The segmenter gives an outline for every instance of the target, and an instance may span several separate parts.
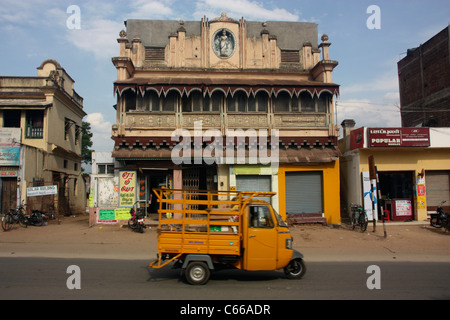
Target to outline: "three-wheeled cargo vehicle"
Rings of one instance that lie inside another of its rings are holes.
[[[178,190],[162,188],[153,190],[159,203],[158,250],[157,259],[148,265],[153,268],[161,268],[174,261],[174,267],[182,267],[187,282],[195,285],[208,283],[211,271],[227,266],[245,270],[274,270],[283,269],[287,277],[291,279],[299,279],[304,275],[306,268],[302,254],[292,248],[293,241],[287,225],[273,208],[270,203],[261,199],[269,199],[276,193],[270,192],[223,191],[206,191]]]

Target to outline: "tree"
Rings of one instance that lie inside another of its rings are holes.
[[[81,153],[83,158],[82,162],[86,164],[91,164],[91,155],[94,150],[90,149],[91,148],[93,144],[91,138],[92,140],[93,133],[91,133],[91,127],[89,122],[82,121],[82,136]]]

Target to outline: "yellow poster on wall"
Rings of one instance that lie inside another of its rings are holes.
[[[119,182],[119,207],[131,207],[135,203],[136,195],[136,171],[120,171]]]

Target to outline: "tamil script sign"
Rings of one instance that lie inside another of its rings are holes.
[[[119,207],[130,207],[134,204],[136,197],[136,171],[120,171],[119,182]]]
[[[27,196],[30,197],[36,196],[53,195],[58,193],[57,189],[57,185],[52,185],[48,186],[30,187],[27,188]]]
[[[369,147],[430,147],[430,141],[429,128],[425,128],[421,127],[422,128],[368,128]]]

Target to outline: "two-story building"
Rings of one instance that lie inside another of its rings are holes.
[[[176,189],[199,189],[275,191],[277,195],[271,202],[284,218],[299,219],[314,214],[317,220],[325,220],[329,223],[339,223],[339,152],[337,148],[339,129],[334,120],[334,99],[340,87],[332,82],[332,72],[338,63],[330,59],[328,37],[324,34],[319,45],[317,24],[301,22],[259,22],[231,19],[224,12],[219,18],[193,21],[127,20],[118,40],[120,48],[119,55],[111,59],[117,70],[117,79],[114,83],[114,91],[117,96],[116,112],[117,118],[112,130],[115,145],[112,155],[122,166],[121,173],[136,173],[135,187],[141,191],[130,196],[135,200],[149,200],[152,188],[164,185]],[[124,206],[131,203],[125,189],[119,200],[125,199]],[[147,210],[155,211],[154,201]],[[119,182],[119,194],[123,186]]]
[[[57,61],[49,59],[44,61],[37,69],[37,77],[0,77],[0,145],[1,209],[3,211],[14,208],[21,202],[27,203],[30,209],[40,209],[46,211],[55,211],[60,214],[77,214],[85,212],[86,202],[85,185],[81,169],[81,155],[82,119],[86,114],[83,110],[83,100],[74,89],[74,81],[60,65]],[[57,186],[56,188],[27,190],[29,187]]]

